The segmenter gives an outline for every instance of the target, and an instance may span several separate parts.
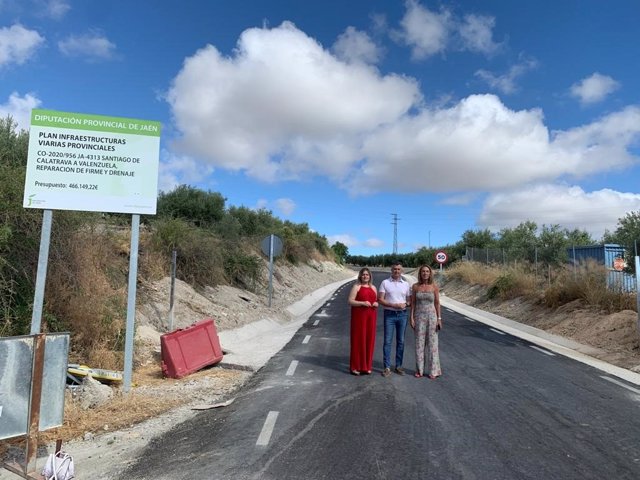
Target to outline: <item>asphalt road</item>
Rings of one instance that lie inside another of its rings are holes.
[[[638,387],[608,376],[591,367],[552,353],[444,308],[440,347],[443,376],[436,380],[413,378],[415,364],[413,333],[408,327],[404,364],[409,374],[382,377],[382,311],[379,312],[374,375],[356,377],[349,374],[349,311],[347,297],[351,284],[346,284],[310,318],[283,350],[274,356],[237,395],[236,401],[226,408],[205,411],[156,440],[124,476],[128,479],[489,479],[640,479],[640,391]],[[373,274],[376,285],[387,275]]]

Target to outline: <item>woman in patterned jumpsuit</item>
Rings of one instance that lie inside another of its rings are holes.
[[[442,374],[440,364],[438,345],[438,332],[442,327],[441,311],[439,299],[439,290],[434,281],[432,269],[426,265],[422,265],[418,272],[418,280],[412,287],[412,293],[410,319],[411,326],[414,330],[416,341],[416,368],[415,377],[420,378],[424,376],[425,368],[425,349],[426,351],[426,368],[428,377],[434,379]]]

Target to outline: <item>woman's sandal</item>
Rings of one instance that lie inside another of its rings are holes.
[[[360,375],[360,372],[356,370],[352,370],[351,373],[352,375],[356,375],[356,376]]]
[[[415,378],[421,378],[423,375],[419,372],[415,372],[414,375]]]

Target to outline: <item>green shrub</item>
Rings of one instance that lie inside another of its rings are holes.
[[[491,299],[497,297],[505,300],[522,296],[534,296],[536,289],[536,284],[535,277],[529,273],[523,267],[511,267],[507,269],[502,269],[502,273],[495,279],[488,289],[487,293],[487,297]]]
[[[224,250],[224,259],[223,257],[225,276],[232,284],[254,291],[256,291],[259,285],[264,265],[262,259],[255,255],[247,253],[237,248],[228,248]]]
[[[509,294],[514,288],[515,284],[513,276],[509,273],[506,273],[499,276],[492,284],[487,291],[487,298],[492,299],[497,297],[504,298],[509,298]]]
[[[197,188],[185,185],[181,185],[170,192],[161,192],[158,198],[157,209],[157,214],[158,218],[171,218],[182,219],[199,227],[208,228],[213,226],[222,219],[225,214],[225,199],[220,193],[214,192],[206,192]]]

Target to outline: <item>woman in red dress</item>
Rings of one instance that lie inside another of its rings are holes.
[[[357,281],[352,288],[348,300],[351,307],[351,341],[350,370],[353,375],[368,374],[372,373],[372,365],[375,341],[377,310],[378,305],[377,298],[377,288],[372,284],[371,271],[365,267],[360,270]]]

